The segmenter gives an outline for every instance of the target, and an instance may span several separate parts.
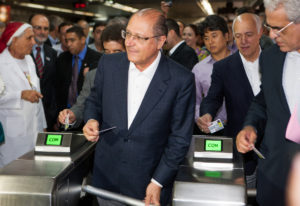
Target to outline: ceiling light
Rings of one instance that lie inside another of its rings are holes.
[[[77,11],[70,9],[56,7],[43,5],[39,4],[27,3],[18,2],[14,2],[14,4],[17,4],[19,6],[30,8],[45,10],[52,11],[60,12],[65,13],[81,15],[86,16],[95,17],[106,21],[107,17],[101,14],[97,13],[81,11]]]
[[[117,3],[113,3],[113,1],[109,0],[111,1],[107,1],[103,4],[106,6],[112,7],[114,8],[128,12],[134,13],[138,11],[138,9],[132,7]]]
[[[197,4],[202,10],[206,15],[210,15],[214,14],[214,12],[211,5],[208,0],[196,0]]]

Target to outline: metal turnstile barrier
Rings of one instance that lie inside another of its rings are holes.
[[[81,189],[84,177],[87,177],[92,167],[95,143],[88,142],[82,134],[66,133],[38,133],[37,142],[34,150],[24,155],[6,166],[0,170],[0,206],[32,205],[39,206],[70,205],[74,206],[79,204],[80,199]]]
[[[0,170],[0,205],[7,206],[25,205],[46,206],[69,206],[67,205],[75,206],[79,204],[81,196],[86,192],[98,196],[118,201],[129,205],[140,206],[145,205],[142,201],[86,185],[85,180],[92,168],[93,158],[95,143],[88,142],[82,134],[66,133],[39,133],[35,149],[12,162]],[[232,139],[224,137],[194,136],[191,145],[190,150],[185,161],[180,167],[178,174],[174,183],[173,196],[173,206],[202,206],[219,205],[225,206],[229,205],[242,206],[246,205],[246,189],[242,159],[241,155],[234,151],[232,145]]]
[[[208,206],[212,205],[217,206],[230,206],[228,205],[242,206],[246,205],[247,198],[242,156],[233,150],[233,138],[208,136],[193,136],[189,152],[184,163],[180,167],[179,171],[174,184],[173,197],[173,206]]]

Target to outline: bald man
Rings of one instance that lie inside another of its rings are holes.
[[[86,124],[83,129],[86,138],[90,141],[97,141],[95,156],[93,184],[98,187],[145,201],[146,205],[150,203],[165,205],[170,201],[173,182],[179,166],[189,147],[193,125],[193,114],[195,103],[195,88],[193,74],[182,66],[163,55],[160,51],[166,40],[167,30],[164,14],[154,9],[146,9],[138,12],[132,16],[126,29],[122,31],[122,35],[125,40],[126,53],[121,53],[103,56],[100,61],[95,79],[95,85],[86,101],[85,118]],[[116,125],[114,130],[99,135],[99,130],[105,129]],[[100,200],[102,206],[105,200]],[[119,205],[113,203],[111,205]]]
[[[202,131],[209,133],[208,127],[222,105],[224,97],[225,101],[227,116],[227,125],[224,134],[234,138],[242,128],[242,124],[254,96],[259,92],[260,78],[258,63],[259,57],[261,50],[259,44],[259,40],[262,34],[260,18],[254,14],[246,13],[236,17],[233,23],[233,34],[235,38],[238,49],[238,51],[232,55],[220,61],[216,62],[213,66],[213,72],[211,78],[211,85],[207,95],[201,103],[199,124]],[[255,181],[256,158],[253,152],[245,155],[245,172],[247,179],[247,187],[255,187]]]
[[[296,109],[300,98],[299,70],[300,56],[300,1],[296,0],[264,0],[264,4],[266,9],[266,27],[270,32],[270,36],[278,44],[263,52],[260,59],[262,90],[255,98],[245,119],[244,127],[237,137],[237,145],[238,151],[244,153],[252,151],[254,142],[261,141],[261,151],[267,159],[258,160],[257,179],[257,200],[260,206],[281,206],[286,205],[285,196],[288,172],[294,155],[300,151],[300,144],[287,138],[286,133],[287,126],[292,112],[297,111]]]
[[[33,28],[34,36],[36,43],[32,48],[31,56],[33,57],[36,67],[37,76],[39,77],[40,81],[41,92],[44,97],[42,100],[45,111],[46,118],[47,122],[47,131],[54,131],[54,126],[58,112],[56,105],[56,92],[55,87],[57,75],[56,66],[57,56],[57,52],[50,46],[45,43],[48,37],[49,31],[49,23],[48,19],[45,15],[41,14],[36,14],[31,17],[30,22]]]

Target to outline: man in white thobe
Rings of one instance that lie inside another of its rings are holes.
[[[0,39],[0,76],[2,77],[4,85],[4,90],[0,96],[0,120],[4,128],[5,140],[0,146],[0,168],[33,149],[36,141],[37,133],[43,131],[43,129],[47,127],[43,107],[40,99],[41,99],[39,80],[36,74],[34,63],[30,55],[29,55],[35,42],[32,28],[29,24],[18,22],[14,22],[8,24]]]

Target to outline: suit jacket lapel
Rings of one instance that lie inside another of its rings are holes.
[[[275,80],[274,85],[278,85],[279,87],[277,91],[279,92],[281,102],[284,109],[290,114],[290,112],[286,97],[284,91],[282,83],[283,73],[284,64],[286,56],[286,53],[280,51],[278,47],[277,53],[274,54],[275,58],[272,60],[274,61],[272,65],[274,67],[272,68],[269,67],[268,69],[274,69]]]
[[[245,69],[241,58],[239,52],[236,52],[236,53],[232,55],[234,55],[235,61],[233,62],[238,62],[233,66],[236,68],[234,68],[236,76],[235,81],[240,81],[238,85],[241,85],[239,86],[244,87],[244,91],[247,91],[247,96],[251,97],[252,99],[254,96],[254,94],[249,80],[245,71]]]
[[[133,129],[137,127],[149,114],[153,109],[155,106],[159,101],[165,92],[168,86],[167,80],[170,78],[169,69],[167,63],[167,58],[163,55],[162,54],[160,62],[151,82],[147,90],[143,100],[137,113],[129,129],[129,133],[133,131]]]
[[[174,57],[182,50],[186,43],[184,42],[179,45],[179,46],[173,53],[170,57]]]
[[[47,75],[45,74],[49,72],[48,71],[47,67],[49,63],[51,60],[49,56],[48,57],[49,51],[48,53],[48,49],[44,44],[44,58],[43,73],[43,77]]]
[[[115,68],[114,75],[113,74],[114,87],[114,91],[116,95],[116,107],[118,108],[120,117],[123,124],[121,128],[126,128],[128,127],[127,108],[127,102],[128,82],[128,78],[129,62],[126,55],[125,54],[119,64],[121,68]]]

